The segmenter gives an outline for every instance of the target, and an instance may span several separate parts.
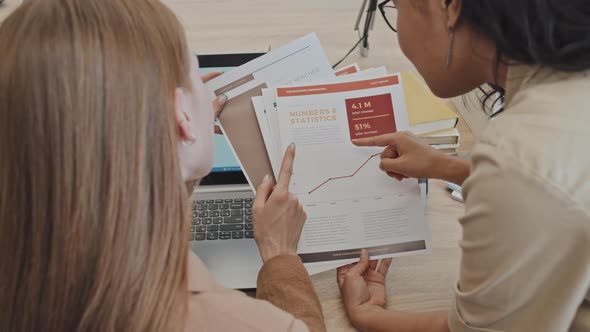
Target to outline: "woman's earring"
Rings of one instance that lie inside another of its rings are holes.
[[[450,35],[450,43],[447,55],[447,59],[445,67],[445,70],[448,70],[452,62],[453,52],[454,45],[455,29],[455,28],[451,26],[449,27]]]
[[[190,134],[190,139],[186,140],[182,140],[182,142],[183,146],[188,147],[193,146],[196,141],[196,140],[192,134]]]
[[[190,117],[186,112],[183,112],[184,119],[181,120],[181,124],[184,128],[183,129],[187,132],[189,136],[189,140],[183,140],[182,143],[185,146],[192,146],[196,141],[196,140],[192,132],[192,128],[190,125],[191,118]]]
[[[192,146],[193,144],[194,146],[195,141],[193,140],[189,141],[184,141],[182,142],[183,146],[188,147]]]
[[[183,114],[186,120],[189,122],[191,121],[191,117],[189,115],[186,111],[183,111]]]

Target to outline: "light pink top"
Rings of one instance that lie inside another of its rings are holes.
[[[208,272],[200,259],[192,253],[189,256],[189,290],[191,294],[189,300],[189,310],[186,331],[213,331],[217,332],[226,331],[259,331],[278,332],[282,331],[297,332],[309,332],[308,328],[302,321],[297,319],[292,315],[274,306],[270,302],[251,298],[241,292],[224,288],[217,283]]]

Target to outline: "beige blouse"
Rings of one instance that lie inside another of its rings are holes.
[[[219,285],[208,272],[205,266],[199,258],[191,252],[189,256],[189,283],[188,287],[190,292],[188,318],[186,331],[213,332],[235,331],[246,332],[325,332],[324,320],[321,305],[309,276],[298,256],[278,256],[265,263],[258,276],[257,293],[257,299],[253,299],[238,291],[226,289]]]
[[[516,331],[547,332],[566,331],[583,332],[590,330],[590,73],[571,74],[516,65],[509,72],[505,112],[491,121],[473,152],[471,175],[464,185],[464,197],[466,201],[466,214],[460,221],[463,229],[461,270],[456,292],[456,304],[449,314],[449,326],[452,332],[493,331]]]

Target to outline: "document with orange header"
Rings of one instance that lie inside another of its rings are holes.
[[[338,76],[343,76],[358,73],[360,70],[359,65],[355,63],[350,65],[339,69],[335,71],[335,75]]]
[[[262,89],[262,98],[258,97],[251,98],[255,107],[258,118],[259,116],[259,124],[264,137],[264,131],[269,132],[272,137],[265,137],[265,143],[274,174],[278,174],[283,157],[283,153],[280,141],[280,137],[276,104],[276,88],[272,89]],[[337,77],[330,80],[329,83],[343,82],[346,81],[383,77],[387,75],[386,67],[372,68],[361,71],[357,71],[358,67],[355,63],[352,65],[341,69],[335,72]],[[257,110],[256,104],[260,105]],[[314,82],[316,85],[321,83]]]
[[[297,149],[291,188],[305,207],[308,217],[299,246],[299,254],[309,271],[318,271],[323,264],[345,264],[358,261],[361,249],[368,249],[372,257],[377,259],[405,255],[427,250],[427,242],[430,238],[430,231],[425,219],[425,213],[418,181],[410,179],[399,182],[389,177],[379,169],[380,157],[383,148],[356,147],[351,143],[353,139],[372,137],[410,129],[400,74],[383,77],[370,79],[354,79],[323,84],[276,88],[276,107],[281,144],[283,152],[293,141]]]

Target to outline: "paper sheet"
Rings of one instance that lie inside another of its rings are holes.
[[[261,90],[267,87],[295,84],[320,80],[327,80],[336,77],[316,35],[311,34],[273,51],[208,82],[207,86],[212,100],[223,93],[228,97],[228,101],[223,112],[220,117],[221,128],[228,139],[233,150],[250,184],[254,190],[262,181],[266,174],[272,174],[272,169],[251,98],[262,95]]]
[[[400,75],[386,76],[385,67],[360,71],[357,64],[333,71],[315,34],[310,34],[213,80],[207,84],[212,99],[225,93],[229,100],[220,118],[221,126],[251,185],[254,189],[266,174],[278,174],[284,150],[292,142],[297,143],[297,155],[291,189],[300,199],[308,215],[298,251],[311,274],[357,261],[361,248],[367,248],[374,259],[411,254],[426,250],[430,232],[424,218],[423,197],[416,181],[406,180],[400,183],[393,181],[378,170],[379,148],[360,148],[352,146],[350,139],[409,129]],[[323,88],[328,88],[329,93],[316,93]]]
[[[263,89],[262,92],[266,113],[265,113],[270,127],[269,132],[270,131],[272,138],[267,140],[269,143],[266,147],[269,158],[275,175],[277,175],[279,171],[284,152],[282,147],[280,133],[278,129],[279,125],[276,104],[276,88],[272,89]],[[340,75],[334,78],[329,81],[318,82],[314,82],[314,84],[324,84],[353,81],[354,80],[368,79],[382,77],[388,74],[385,67],[381,67],[377,68],[372,68],[350,74],[342,74],[341,70]],[[350,72],[349,68],[344,68],[344,70]],[[296,87],[301,85],[292,85]],[[278,128],[273,131],[272,128]],[[338,71],[335,73],[338,75]]]
[[[342,76],[357,73],[360,71],[359,65],[355,63],[348,66],[342,68],[335,71],[335,75],[338,76]]]
[[[425,220],[421,194],[417,180],[393,181],[378,169],[380,148],[359,148],[352,145],[351,139],[374,136],[408,129],[409,125],[400,75],[393,75],[382,78],[316,85],[281,88],[276,89],[276,99],[282,148],[286,149],[290,142],[295,142],[297,146],[296,171],[292,179],[291,189],[305,206],[308,217],[298,251],[305,265],[326,266],[326,262],[336,262],[341,265],[357,261],[361,249],[367,248],[374,259],[404,255],[426,250],[430,232]]]

